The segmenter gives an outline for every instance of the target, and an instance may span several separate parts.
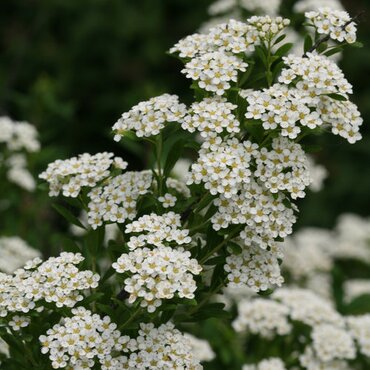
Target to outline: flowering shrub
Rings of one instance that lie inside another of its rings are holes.
[[[289,19],[253,16],[244,23],[233,19],[212,28],[206,33],[188,36],[169,50],[185,64],[182,72],[191,82],[196,101],[187,107],[176,95],[164,94],[136,105],[113,125],[114,140],[142,140],[152,147],[149,169],[142,171],[125,171],[129,164],[111,153],[83,154],[69,159],[53,161],[39,177],[48,183],[50,197],[60,197],[61,202],[55,208],[72,224],[86,231],[81,238],[67,243],[59,256],[42,261],[38,257],[13,273],[0,275],[0,335],[9,347],[9,355],[3,356],[2,367],[9,369],[45,369],[56,368],[79,369],[202,369],[203,357],[192,350],[194,340],[180,331],[192,330],[191,324],[213,317],[226,318],[230,316],[224,304],[209,301],[224,288],[249,288],[263,296],[284,282],[280,266],[284,257],[281,242],[291,233],[298,214],[297,198],[304,198],[307,188],[313,183],[305,138],[329,131],[353,143],[361,139],[360,128],[362,120],[356,106],[349,101],[353,89],[337,65],[327,57],[328,48],[323,38],[331,37],[338,50],[354,40],[355,27],[344,13],[307,14],[316,30],[313,38],[309,35],[301,56],[288,55],[291,45],[283,42]],[[355,319],[349,323],[353,335],[344,331],[346,321],[330,305],[308,293],[292,290],[276,290],[271,300],[255,300],[242,307],[234,326],[242,331],[250,325],[253,333],[268,336],[290,334],[296,338],[294,321],[302,323],[306,342],[295,350],[301,352],[285,365],[311,369],[357,359],[354,339],[362,344],[364,338]],[[183,153],[193,159],[184,181],[174,178],[173,169]],[[284,368],[284,362],[272,356],[256,365],[258,369]],[[119,235],[105,243],[106,227],[117,224]],[[77,218],[82,210],[88,216],[84,224]],[[248,321],[251,311],[258,316],[251,326]],[[322,29],[322,17],[329,21],[329,28]],[[338,33],[338,21],[345,34]],[[267,316],[273,310],[273,319]]]

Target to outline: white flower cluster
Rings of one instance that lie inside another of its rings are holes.
[[[170,323],[163,324],[156,329],[153,324],[140,324],[139,336],[135,339],[129,342],[129,348],[132,353],[128,359],[127,366],[122,369],[152,370],[175,369],[202,370],[203,368],[192,349],[192,344],[190,340]]]
[[[194,336],[188,333],[184,333],[184,337],[188,340],[191,346],[192,350],[193,356],[201,362],[205,362],[212,361],[216,356],[211,347],[209,343],[205,340],[197,338]]]
[[[337,359],[354,359],[356,355],[356,351],[354,342],[350,334],[345,329],[339,328],[329,324],[321,324],[313,327],[311,335],[313,341],[312,346],[319,360],[325,363]]]
[[[328,177],[328,170],[322,165],[315,163],[314,159],[310,156],[309,155],[307,156],[308,162],[308,169],[310,173],[311,177],[311,182],[309,186],[309,189],[314,192],[318,192],[322,190],[323,188],[325,179]]]
[[[353,316],[347,317],[347,323],[350,332],[353,337],[357,343],[359,347],[360,352],[365,356],[370,357],[370,314],[359,316]]]
[[[256,365],[244,365],[242,369],[243,370],[286,370],[285,364],[283,362],[280,358],[270,358],[268,359],[262,360],[261,362]]]
[[[40,178],[46,180],[49,184],[49,196],[57,196],[62,192],[63,196],[68,197],[77,197],[83,187],[94,187],[99,182],[106,178],[110,175],[110,169],[112,166],[123,170],[127,167],[127,162],[123,161],[120,157],[114,157],[113,153],[104,152],[93,155],[87,153],[65,160],[57,160],[54,162],[49,164],[46,170],[39,175]]]
[[[318,357],[315,352],[312,346],[306,346],[305,351],[299,357],[299,361],[302,367],[308,370],[352,370],[353,368],[349,366],[348,362],[345,360],[341,360],[337,359],[330,361],[326,362],[322,362]]]
[[[5,162],[6,167],[8,168],[7,175],[8,180],[13,183],[28,191],[34,191],[36,187],[36,183],[34,178],[27,168],[27,159],[25,155],[18,153],[19,154],[14,154],[7,158]]]
[[[336,10],[326,7],[324,8],[320,8],[316,11],[306,12],[305,17],[310,20],[312,24],[316,29],[319,34],[330,35],[330,38],[339,42],[355,43],[356,39],[356,34],[357,30],[354,22],[351,22],[351,18],[349,14],[345,11]]]
[[[298,0],[294,5],[294,11],[298,13],[304,13],[308,11],[314,11],[322,7],[338,10],[343,10],[343,7],[340,0]]]
[[[166,123],[171,122],[179,122],[184,116],[186,112],[186,105],[179,103],[178,96],[174,95],[164,94],[140,103],[131,108],[131,110],[122,114],[121,118],[114,124],[113,129],[115,134],[114,139],[116,141],[120,141],[127,131],[132,131],[139,137],[149,137],[159,134],[160,130],[164,128]]]
[[[370,265],[370,249],[368,239],[369,241],[370,229],[370,219],[351,214],[344,214],[339,218],[337,226],[335,230],[335,236],[331,245],[330,252],[334,259],[352,259],[361,261]]]
[[[322,125],[322,121],[317,111],[311,111],[310,107],[319,102],[308,96],[307,91],[301,89],[293,88],[289,89],[287,86],[277,83],[269,88],[258,91],[241,91],[240,95],[247,100],[248,104],[247,111],[245,115],[247,119],[262,120],[262,125],[265,130],[274,130],[278,128],[283,136],[292,139],[296,139],[301,131],[301,127],[297,124],[312,129]]]
[[[152,324],[140,324],[139,336],[135,339],[128,336],[122,336],[115,323],[107,316],[103,318],[82,307],[72,310],[73,316],[69,318],[65,318],[58,324],[39,337],[42,348],[41,352],[48,355],[54,369],[62,368],[85,369],[95,368],[98,363],[102,370],[152,370],[173,369],[177,368],[193,370],[203,370],[200,361],[192,352],[191,341],[170,323],[164,324],[157,328]]]
[[[273,15],[277,14],[281,4],[281,0],[218,0],[211,4],[208,10],[209,14],[213,16],[233,10],[239,6],[239,7],[248,11],[252,13],[256,13]]]
[[[60,323],[55,325],[47,331],[46,335],[41,335],[39,338],[42,348],[41,350],[44,355],[48,353],[52,368],[56,369],[61,368],[86,369],[93,368],[97,362],[100,363],[102,369],[107,370],[126,369],[127,358],[124,356],[115,356],[115,352],[128,351],[126,347],[130,338],[122,335],[117,329],[117,325],[107,316],[103,318],[82,307],[80,307],[72,310],[73,317],[64,318]]]
[[[349,214],[344,214],[339,219],[336,228],[332,231],[315,228],[308,228],[298,231],[293,237],[287,238],[284,242],[284,261],[282,266],[283,270],[288,273],[292,283],[299,286],[312,290],[316,293],[328,299],[332,299],[332,276],[331,272],[334,265],[337,260],[357,260],[364,264],[370,264],[370,247],[369,243],[370,227],[370,220]],[[348,303],[361,295],[370,293],[370,285],[367,279],[351,279],[343,283],[344,300]]]
[[[180,195],[186,198],[190,198],[191,194],[190,190],[186,184],[185,179],[181,178],[180,180],[172,178],[173,177],[167,177],[166,181],[166,185],[168,190],[173,190],[179,194],[176,195]],[[182,176],[186,177],[187,173],[187,168],[179,168],[175,169],[174,167],[174,170],[180,170],[182,171]]]
[[[320,324],[331,324],[340,327],[344,327],[344,321],[340,314],[333,308],[330,302],[305,289],[293,288],[283,288],[274,292],[272,296],[274,300],[276,300],[286,306],[290,309],[290,316],[292,320],[299,321],[313,327]]]
[[[286,191],[290,193],[292,199],[303,198],[305,195],[304,189],[311,183],[311,178],[308,170],[309,164],[304,151],[300,145],[290,141],[286,138],[281,137],[272,140],[272,149],[270,152],[265,148],[261,148],[259,155],[256,159],[257,169],[254,174],[259,180],[263,182],[265,187],[273,193],[277,193],[280,191]]]
[[[338,66],[327,58],[309,52],[306,58],[292,55],[283,58],[285,63],[289,68],[284,69],[279,79],[280,83],[275,84],[269,88],[258,91],[240,91],[241,96],[247,100],[248,104],[246,118],[250,119],[261,120],[263,128],[267,130],[279,129],[282,135],[294,140],[301,132],[303,127],[310,129],[329,126],[333,134],[342,136],[352,144],[362,138],[359,129],[363,122],[359,112],[357,106],[348,100],[338,100],[334,97],[326,94],[339,94],[345,99],[352,93],[352,87],[345,78]],[[294,87],[283,86],[291,83],[299,78]]]
[[[285,28],[290,25],[290,20],[280,17],[276,17],[272,18],[267,15],[265,16],[254,16],[248,19],[248,23],[255,27],[258,31],[259,37],[269,42],[281,32]]]
[[[189,113],[184,119],[182,123],[182,128],[190,132],[199,131],[201,136],[206,139],[213,136],[215,134],[220,134],[224,131],[231,133],[236,133],[240,131],[239,122],[233,113],[237,106],[229,102],[225,99],[221,97],[214,97],[210,98],[206,98],[200,102],[193,103],[189,111]]]
[[[220,96],[224,94],[226,90],[230,89],[232,82],[236,83],[239,71],[241,72],[245,72],[248,65],[235,55],[229,55],[224,52],[216,51],[206,53],[195,57],[185,64],[185,68],[180,72],[184,73],[187,78],[197,81],[200,88],[215,93]]]
[[[278,247],[270,251],[263,250],[258,246],[249,245],[251,246],[244,246],[242,253],[237,255],[232,254],[226,258],[226,263],[224,266],[224,270],[228,273],[227,277],[228,281],[228,286],[232,288],[237,287],[243,287],[247,286],[256,292],[261,291],[265,291],[270,288],[270,285],[281,286],[284,281],[281,273],[278,259],[282,257],[281,253]]]
[[[17,269],[24,265],[28,261],[41,256],[40,252],[32,247],[26,242],[22,239],[18,237],[0,237],[0,271],[4,272],[8,274],[13,273]]]
[[[147,307],[148,312],[154,312],[162,303],[162,299],[171,299],[176,295],[182,298],[192,299],[197,286],[195,281],[192,275],[198,275],[202,269],[196,259],[192,259],[190,252],[186,251],[181,247],[174,249],[170,247],[161,246],[152,250],[148,248],[139,248],[127,254],[122,254],[117,261],[111,266],[119,273],[129,273],[130,277],[124,280],[124,289],[130,294],[129,303],[133,303],[138,299],[143,299],[140,303],[141,307]]]
[[[151,171],[143,171],[139,172],[128,172],[108,179],[91,190],[88,195],[90,201],[88,204],[88,222],[94,230],[105,222],[123,223],[127,220],[133,220],[136,216],[136,205],[139,197],[148,193],[152,184],[152,175]]]
[[[333,235],[328,231],[315,228],[307,228],[298,231],[292,237],[288,237],[284,242],[284,257],[283,268],[297,281],[302,278],[308,278],[320,272],[329,273],[333,266],[333,261],[329,251],[330,246],[333,241]]]
[[[243,186],[239,195],[236,195],[229,199],[222,195],[213,202],[219,209],[211,219],[214,230],[218,230],[222,228],[226,228],[234,224],[245,224],[245,230],[239,235],[246,245],[251,244],[257,245],[264,250],[274,245],[273,239],[279,237],[283,238],[292,233],[292,227],[296,220],[293,209],[284,204],[287,198],[280,192],[274,197],[272,193],[258,182],[253,180],[250,184]]]
[[[28,191],[33,191],[36,186],[35,180],[27,168],[27,158],[21,151],[32,153],[33,152],[37,152],[40,148],[40,144],[38,140],[38,133],[34,126],[26,122],[16,122],[7,117],[0,117],[0,144],[5,144],[6,150],[10,153],[7,155],[2,155],[0,152],[0,167],[5,166],[8,180],[13,183]]]
[[[125,232],[126,234],[135,233],[140,233],[140,236],[131,236],[127,244],[131,250],[148,245],[159,247],[165,246],[165,243],[169,243],[173,242],[178,245],[188,244],[191,243],[191,238],[188,229],[180,229],[181,223],[181,216],[173,212],[169,212],[162,215],[158,215],[154,213],[140,217],[139,219],[126,226]]]
[[[213,195],[222,194],[226,198],[230,198],[238,193],[243,184],[249,184],[251,180],[250,178],[251,172],[249,169],[251,158],[251,152],[256,151],[257,145],[253,144],[248,141],[241,143],[236,139],[230,139],[223,143],[221,138],[218,137],[213,140],[205,142],[199,152],[199,156],[198,161],[192,164],[191,169],[187,183],[187,185],[204,183],[204,187]]]
[[[188,184],[203,182],[206,189],[213,195],[219,195],[213,203],[219,208],[211,220],[215,230],[238,224],[245,224],[246,228],[241,236],[245,244],[252,243],[258,244],[264,249],[273,244],[273,239],[279,237],[285,237],[292,232],[292,226],[296,220],[293,209],[285,204],[287,199],[281,191],[286,190],[291,191],[292,199],[304,195],[303,189],[310,183],[307,160],[299,144],[295,144],[284,138],[277,138],[273,140],[273,147],[271,151],[264,149],[257,151],[258,146],[248,141],[241,143],[232,138],[223,143],[219,137],[214,140],[204,143],[200,151],[198,160],[192,165],[189,177]],[[252,175],[250,168],[256,168]]]
[[[304,353],[292,352],[292,356],[297,358],[303,368],[310,370],[324,369],[329,370],[350,370],[349,361],[356,357],[356,342],[361,352],[368,357],[370,353],[370,315],[343,317],[333,308],[329,302],[304,289],[285,288],[275,291],[270,299],[254,298],[249,297],[238,302],[238,315],[233,324],[234,329],[239,332],[247,332],[259,335],[270,340],[278,335],[283,336],[294,332],[293,327],[297,321],[309,326],[311,330],[307,333],[308,337],[295,338],[301,343],[305,345]],[[249,365],[251,369],[261,369],[256,365]],[[266,369],[279,369],[279,367],[266,367]]]
[[[346,79],[343,73],[337,65],[337,64],[326,57],[313,53],[307,53],[306,57],[302,57],[291,55],[283,58],[284,62],[289,68],[284,69],[279,79],[280,83],[289,84],[297,78],[301,79],[300,83],[297,83],[297,88],[308,91],[315,96],[323,94],[336,93],[345,95],[348,94],[352,94],[352,86]]]
[[[40,144],[38,140],[38,134],[36,128],[32,125],[26,122],[19,122],[11,120],[9,117],[0,117],[0,143],[4,143],[9,151],[13,152],[16,151],[24,150],[27,152],[37,152],[40,148]]]
[[[258,334],[265,338],[271,339],[276,335],[285,335],[291,332],[292,327],[288,320],[288,317],[290,312],[289,308],[282,304],[271,300],[263,299],[255,299],[251,300],[242,300],[238,305],[238,315],[232,324],[233,328],[238,332],[243,332],[247,331],[253,334]]]
[[[210,29],[208,33],[201,35],[196,34],[179,41],[174,47],[170,49],[170,53],[179,53],[180,57],[192,58],[186,62],[185,67],[182,71],[187,77],[198,83],[199,87],[222,96],[226,90],[230,89],[232,83],[237,81],[238,72],[245,72],[248,65],[240,56],[241,53],[249,52],[253,52],[255,45],[259,44],[258,35],[258,31],[250,25],[234,20],[230,20],[229,22],[218,25]]]
[[[42,300],[51,303],[55,303],[57,307],[72,307],[83,298],[81,291],[98,286],[99,276],[88,270],[80,271],[76,266],[85,259],[79,254],[63,252],[59,257],[52,257],[43,262],[38,258],[28,262],[23,269],[19,269],[15,271],[14,275],[9,275],[0,273],[0,317],[5,317],[10,313],[20,312],[27,313],[35,308],[37,302],[42,308]]]

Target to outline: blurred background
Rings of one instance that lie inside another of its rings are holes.
[[[0,0],[0,114],[19,120],[26,120],[35,125],[40,133],[43,151],[34,159],[34,169],[37,174],[44,169],[48,162],[85,152],[111,151],[128,159],[132,168],[142,168],[142,148],[135,146],[123,147],[113,142],[110,128],[122,113],[138,102],[165,92],[176,93],[186,102],[191,98],[189,83],[180,72],[181,63],[166,54],[167,50],[182,37],[194,32],[208,19],[207,10],[212,0],[80,0],[76,1],[54,0]],[[352,212],[362,215],[370,214],[370,83],[370,33],[369,22],[370,2],[366,0],[346,0],[343,4],[352,15],[365,11],[359,26],[359,38],[366,46],[361,49],[348,49],[340,64],[350,82],[354,85],[354,101],[359,107],[365,121],[362,132],[365,139],[352,146],[336,136],[328,135],[319,139],[323,149],[315,158],[329,170],[329,177],[322,192],[309,194],[300,204],[301,212],[297,228],[307,225],[333,227],[338,215],[344,212]],[[23,198],[21,205],[7,213],[6,219],[0,221],[8,232],[22,236],[34,244],[40,244],[40,235],[46,235],[55,213],[47,207],[50,202],[42,191],[38,191],[36,198],[32,195],[20,194]],[[26,221],[20,221],[18,215],[20,210],[34,216]],[[294,0],[283,1],[283,14],[293,6]]]

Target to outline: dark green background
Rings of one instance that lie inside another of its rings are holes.
[[[166,55],[166,51],[179,39],[195,31],[207,18],[207,6],[212,2],[208,0],[49,0],[0,0],[0,112],[14,118],[27,120],[36,125],[41,134],[42,145],[45,150],[35,163],[35,171],[41,171],[48,162],[57,158],[65,158],[85,151],[94,152],[109,150],[128,159],[132,168],[142,168],[141,159],[113,142],[109,129],[121,113],[140,101],[164,92],[177,93],[187,102],[190,98],[189,81],[180,73],[181,65],[177,60]],[[301,213],[298,226],[307,225],[332,226],[340,212],[353,212],[368,215],[370,205],[370,129],[370,89],[369,80],[370,66],[369,29],[367,21],[369,15],[370,1],[347,1],[346,7],[353,15],[362,10],[367,12],[362,18],[359,28],[359,38],[366,46],[362,49],[348,49],[341,64],[356,93],[353,99],[359,106],[365,120],[363,130],[364,140],[352,146],[338,137],[327,136],[319,139],[324,149],[315,157],[331,171],[325,189],[320,194],[311,194],[300,203]],[[22,234],[28,234],[29,222],[20,230],[12,222],[12,228]],[[295,1],[290,0],[282,2],[286,13]],[[53,216],[46,212],[45,221]]]

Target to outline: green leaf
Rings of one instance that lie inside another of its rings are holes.
[[[243,86],[247,81],[249,78],[251,74],[254,69],[254,63],[249,62],[249,65],[245,73],[243,73],[241,78],[239,82],[239,87],[243,87]]]
[[[255,49],[257,55],[260,60],[261,58],[261,60],[264,65],[266,69],[268,66],[267,58],[261,47],[257,46]]]
[[[344,96],[339,94],[333,93],[329,94],[327,94],[327,96],[335,100],[342,101],[347,101],[348,99]]]
[[[286,38],[286,34],[282,34],[284,35],[279,36],[274,43],[274,45],[278,44],[279,43],[285,39]]]
[[[225,256],[216,256],[218,257],[214,257],[208,260],[203,264],[207,265],[217,265],[221,264],[224,265],[225,261]]]
[[[166,323],[171,319],[174,314],[176,310],[177,309],[171,309],[169,310],[163,311],[161,315],[161,319],[160,320],[162,324]]]
[[[181,139],[174,140],[169,147],[169,149],[167,154],[165,158],[164,171],[163,169],[164,175],[166,178],[170,173],[178,160],[182,154],[184,150],[184,145],[186,140],[183,138],[179,138]],[[164,147],[168,147],[167,140],[164,144]]]
[[[365,45],[361,42],[356,42],[348,44],[350,46],[356,48],[363,48],[364,46]]]
[[[100,298],[104,296],[104,293],[100,292],[98,292],[93,294],[92,294],[85,298],[82,302],[85,305],[87,305],[93,302],[95,302],[99,300]]]
[[[370,294],[364,294],[362,295],[357,297],[351,301],[351,302],[345,309],[347,315],[354,315],[365,314],[369,312],[370,312]]]
[[[87,228],[81,223],[79,219],[75,216],[68,210],[64,207],[58,204],[54,204],[51,206],[69,222],[74,225],[79,227],[85,230],[87,230]]]
[[[328,46],[328,43],[326,42],[324,42],[322,43],[318,46],[316,50],[317,50],[317,52],[321,54],[322,53],[327,50]]]
[[[274,54],[280,57],[281,57],[287,54],[291,49],[293,45],[293,43],[287,43],[278,48],[278,50]]]
[[[262,124],[262,122],[258,120],[254,120],[252,119],[250,120],[246,120],[245,123],[245,127],[248,133],[250,133],[255,140],[255,141],[260,142],[263,140],[264,130]]]
[[[102,284],[106,281],[112,276],[113,276],[116,271],[116,270],[113,269],[113,267],[110,267],[105,273],[101,279],[99,283]]]
[[[224,304],[220,303],[212,303],[204,306],[203,306],[202,310],[197,312],[192,316],[197,320],[202,320],[211,318],[211,317],[223,319],[227,319],[231,317],[231,313],[227,311],[224,310]]]
[[[258,292],[258,295],[263,296],[263,297],[271,295],[274,291],[275,290],[268,288],[270,289],[266,289],[268,290]]]
[[[313,45],[313,41],[310,35],[308,33],[305,37],[304,42],[304,53],[306,53],[311,49]]]
[[[335,47],[331,49],[330,49],[324,53],[325,56],[329,57],[336,54],[337,53],[341,52],[343,50],[343,46],[337,46],[339,47]]]
[[[229,247],[234,255],[238,255],[242,253],[242,249],[240,245],[236,243],[230,241],[230,242],[227,243],[227,247]]]

